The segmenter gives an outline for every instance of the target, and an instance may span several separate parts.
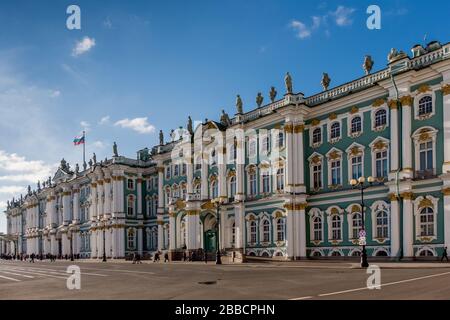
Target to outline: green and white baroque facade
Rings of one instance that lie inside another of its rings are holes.
[[[393,49],[389,55],[387,68],[342,85],[322,92],[309,97],[293,92],[287,82],[287,93],[281,98],[247,112],[237,103],[238,113],[230,119],[224,114],[220,121],[205,121],[197,126],[173,132],[170,142],[139,151],[137,161],[117,155],[100,163],[96,161],[82,171],[72,169],[63,161],[52,180],[19,200],[10,201],[7,212],[6,252],[12,253],[69,255],[71,251],[87,258],[101,258],[105,250],[107,258],[122,258],[135,252],[145,255],[158,250],[170,252],[173,259],[178,259],[183,249],[216,251],[216,236],[222,250],[242,255],[286,259],[359,256],[361,251],[358,241],[358,233],[362,227],[360,191],[352,188],[349,182],[352,178],[374,176],[376,182],[364,191],[364,211],[368,255],[400,258],[438,256],[445,246],[450,246],[450,45],[432,42],[425,48],[418,46],[413,47],[411,56]]]

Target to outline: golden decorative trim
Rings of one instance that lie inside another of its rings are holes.
[[[398,100],[392,99],[388,101],[388,107],[391,109],[396,109],[397,107],[397,101]]]
[[[170,216],[168,217],[172,217],[175,218],[177,216],[177,212],[173,211],[170,211],[168,215]]]
[[[340,213],[338,209],[334,207],[331,209],[331,215],[339,214]]]
[[[429,133],[428,132],[424,132],[420,134],[419,139],[420,142],[426,141],[430,139],[431,137]]]
[[[185,201],[184,201],[180,199],[176,201],[175,205],[177,209],[183,209],[187,206],[186,205]]]
[[[65,191],[64,193],[63,191],[63,196],[67,196],[71,195],[71,192],[69,191]]]
[[[353,156],[359,155],[361,152],[359,147],[355,146],[351,148],[350,154]]]
[[[445,196],[450,196],[450,187],[448,187],[444,189],[443,188],[442,192],[444,195]]]
[[[210,201],[208,201],[206,202],[201,205],[201,209],[206,210],[211,210],[215,208],[214,204]]]
[[[334,120],[337,119],[337,114],[333,112],[333,113],[330,114],[329,117],[330,120]]]
[[[411,192],[405,192],[400,195],[404,200],[412,200],[414,198],[414,194]]]
[[[391,194],[388,194],[388,197],[391,202],[394,201],[398,201],[399,199],[397,195],[393,193],[389,193]]]
[[[447,84],[443,85],[441,89],[444,96],[447,95],[449,95],[450,93],[450,84]]]
[[[294,205],[291,203],[286,203],[282,206],[287,210],[290,211],[294,210]]]
[[[103,185],[103,180],[98,180],[97,183],[99,185]]]
[[[351,209],[351,213],[359,212],[359,213],[361,212],[360,207],[359,205],[353,205]]]
[[[287,133],[291,133],[293,132],[293,128],[294,128],[293,124],[289,123],[288,123],[284,125],[284,131]]]
[[[142,183],[143,181],[143,179],[141,178],[139,178],[135,181],[138,183]]]
[[[198,214],[200,214],[200,210],[186,210],[186,214],[190,216],[200,215]]]
[[[404,96],[400,98],[400,103],[401,101],[402,106],[412,106],[413,102],[413,98],[409,95],[405,95],[407,96]]]
[[[217,180],[217,176],[216,175],[212,175],[209,180],[211,182],[216,181]]]
[[[335,150],[329,154],[329,159],[333,160],[340,159],[341,157],[340,153]]]
[[[387,147],[387,144],[381,140],[378,140],[373,146],[373,150],[379,150],[383,149]]]
[[[351,115],[352,114],[358,113],[359,109],[358,107],[354,106],[353,106],[350,111]]]
[[[275,218],[279,218],[283,217],[283,214],[282,213],[278,211],[277,213],[276,211]]]
[[[164,173],[164,167],[157,167],[156,169],[158,173]]]
[[[311,125],[314,126],[316,126],[320,124],[320,120],[316,119],[314,119],[311,121]]]
[[[419,241],[422,242],[430,242],[434,239],[431,237],[419,237]]]
[[[106,183],[110,183],[111,181],[111,179],[109,178],[105,178],[104,181]]]
[[[434,206],[431,200],[427,198],[423,198],[419,203],[419,209],[423,208],[428,207],[434,208]]]
[[[164,225],[164,221],[157,221],[157,225]]]
[[[311,161],[313,164],[317,164],[321,162],[321,157],[320,157],[318,155],[314,156],[311,160]]]
[[[294,126],[294,133],[303,133],[305,128],[304,124],[301,124]]]
[[[302,203],[296,204],[296,206],[295,206],[297,210],[305,210],[307,208],[308,204],[306,202]]]
[[[75,195],[75,193],[79,193],[80,191],[80,189],[73,189],[72,191]]]
[[[372,107],[378,107],[386,103],[385,99],[383,99],[379,98],[381,99],[377,99],[372,103]]]
[[[94,188],[98,187],[97,186],[97,184],[95,183],[91,183],[91,187]]]
[[[431,91],[431,87],[429,85],[425,84],[421,85],[417,90],[418,93],[425,93]]]

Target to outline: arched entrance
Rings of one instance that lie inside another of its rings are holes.
[[[218,230],[216,217],[213,214],[209,213],[204,217],[203,222],[203,240],[204,248],[202,248],[208,252],[215,252],[217,249]]]

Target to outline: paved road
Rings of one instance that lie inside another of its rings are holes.
[[[308,263],[221,265],[194,263],[185,264],[181,263],[144,263],[139,265],[123,262],[73,262],[81,268],[81,290],[67,290],[66,280],[69,275],[66,271],[71,263],[66,261],[29,263],[24,262],[0,261],[0,299],[191,299],[302,299],[450,299],[450,268],[436,265],[432,268],[426,266],[390,268],[381,270],[381,290],[367,290],[366,285],[368,275],[365,270],[352,268],[353,264],[345,262],[314,262]]]

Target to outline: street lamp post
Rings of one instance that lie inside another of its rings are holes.
[[[359,188],[361,193],[361,207],[362,227],[360,233],[360,244],[362,245],[361,264],[361,268],[367,268],[369,265],[367,260],[366,243],[365,219],[364,206],[364,190],[370,186],[371,186],[375,179],[370,175],[367,179],[368,185],[365,185],[366,177],[360,177],[357,179],[350,179],[350,183],[353,188]]]
[[[103,226],[103,258],[102,260],[103,262],[107,262],[106,255],[106,244],[105,246],[106,240],[105,241],[106,235],[106,233],[105,235],[106,229],[106,221],[104,221]]]

